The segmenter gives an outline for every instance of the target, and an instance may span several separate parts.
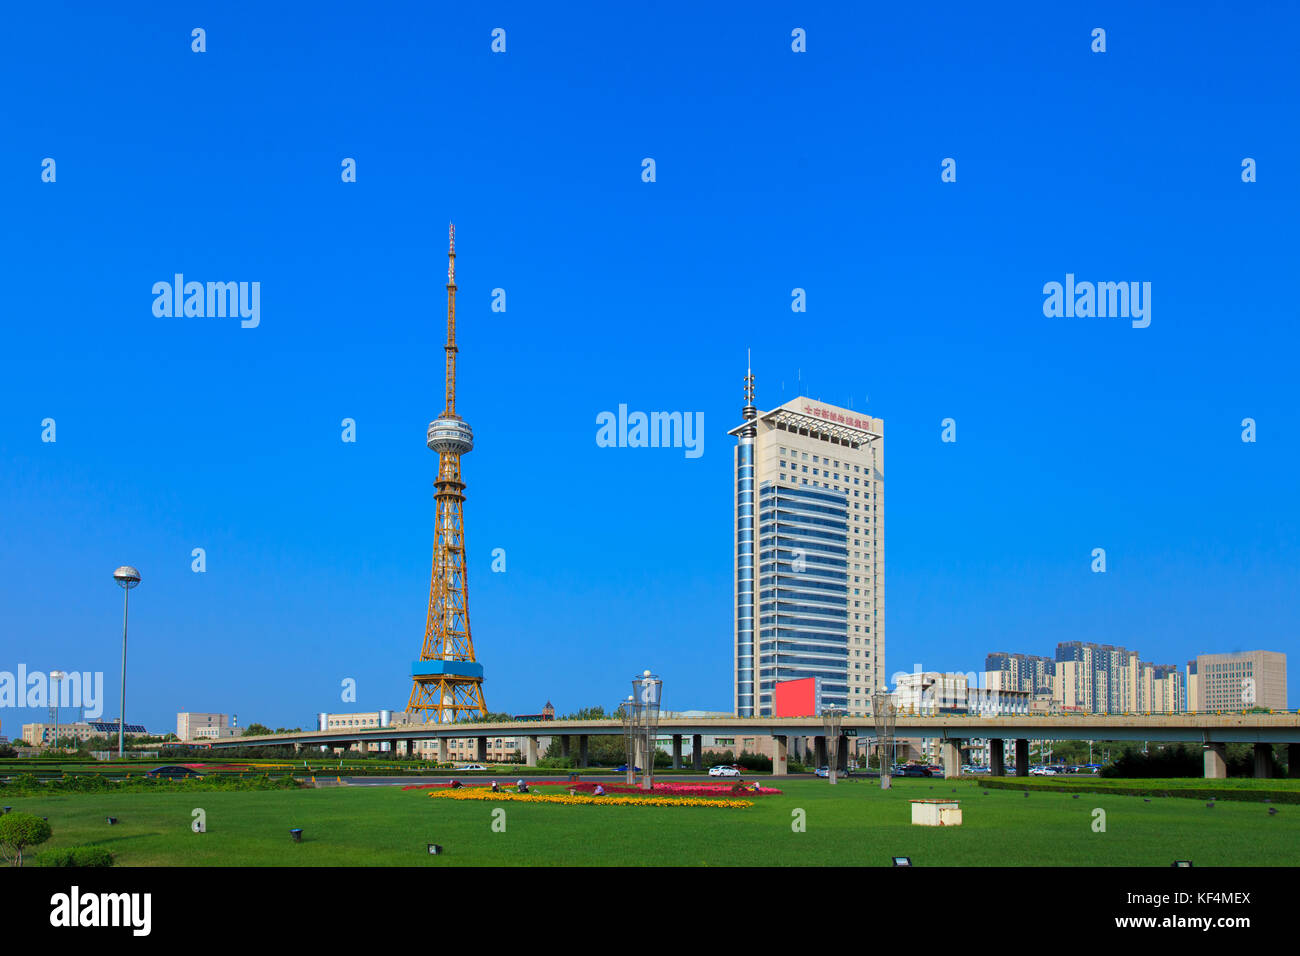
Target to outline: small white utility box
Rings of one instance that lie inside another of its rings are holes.
[[[912,800],[912,824],[928,826],[958,826],[962,824],[962,813],[957,800]]]

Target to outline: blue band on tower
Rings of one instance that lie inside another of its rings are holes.
[[[428,676],[454,676],[476,678],[482,679],[484,673],[483,666],[477,662],[463,661],[417,661],[412,663],[411,672],[413,677]]]

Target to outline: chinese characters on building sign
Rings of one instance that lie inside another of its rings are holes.
[[[860,418],[811,406],[805,405],[802,410],[806,414],[826,420],[859,428],[870,431],[873,421],[869,418]]]

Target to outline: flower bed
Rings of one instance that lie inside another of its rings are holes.
[[[520,802],[571,805],[665,806],[674,807],[691,806],[741,809],[754,806],[752,801],[729,799],[704,799],[689,797],[635,797],[619,795],[596,796],[580,793],[572,795],[566,794],[517,793],[504,790],[497,793],[485,788],[432,789],[428,794],[430,798],[455,800]]]
[[[783,792],[778,789],[760,787],[757,791],[751,786],[742,785],[741,790],[733,789],[736,784],[719,784],[697,783],[688,784],[668,783],[655,783],[652,793],[673,796],[720,796],[779,795]],[[622,793],[650,793],[640,788],[623,784],[601,784],[607,792]],[[571,782],[558,784],[587,793],[591,793],[598,784],[594,782]]]

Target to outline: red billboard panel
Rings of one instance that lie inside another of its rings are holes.
[[[817,716],[819,712],[820,682],[819,678],[812,677],[798,680],[779,681],[774,684],[774,717],[806,717]]]

